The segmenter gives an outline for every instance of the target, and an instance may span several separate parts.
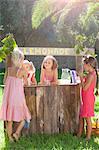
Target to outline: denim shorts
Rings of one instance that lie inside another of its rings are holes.
[[[30,122],[28,122],[25,120],[24,128],[29,128],[30,124]]]

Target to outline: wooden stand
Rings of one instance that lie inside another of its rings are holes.
[[[80,98],[80,89],[79,84],[75,85],[68,85],[50,86],[43,86],[29,87],[25,87],[25,92],[26,102],[29,109],[32,117],[30,125],[29,133],[47,133],[51,134],[56,133],[63,133],[67,132],[72,133],[76,133],[78,128],[79,116]]]

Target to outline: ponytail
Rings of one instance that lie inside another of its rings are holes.
[[[96,84],[96,90],[95,95],[97,96],[99,94],[98,91],[98,64],[97,59],[91,56],[87,57],[85,57],[84,61],[86,64],[90,64],[90,65],[96,72],[97,79]]]
[[[97,78],[96,85],[96,90],[95,95],[97,96],[99,94],[98,91],[98,73],[97,69],[95,69]]]

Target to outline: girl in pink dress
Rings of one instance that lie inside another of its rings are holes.
[[[40,84],[47,85],[57,84],[58,82],[58,74],[57,67],[58,67],[56,59],[52,56],[46,56],[43,61],[41,68],[41,69]]]
[[[24,56],[22,52],[18,50],[14,50],[12,54],[11,60],[12,62],[12,66],[10,67],[8,67],[7,76],[5,83],[4,93],[3,97],[3,101],[2,106],[0,112],[0,119],[6,121],[6,127],[8,136],[10,141],[13,141],[13,137],[16,140],[18,140],[19,137],[22,129],[24,125],[24,120],[30,120],[31,117],[28,109],[26,105],[24,93],[23,83],[22,78],[23,74],[26,74],[26,71],[20,66],[23,64]],[[13,133],[12,126],[13,122],[19,122],[19,124],[17,128],[15,133]]]
[[[96,86],[97,74],[97,63],[96,59],[90,56],[90,57],[85,58],[84,63],[83,69],[84,67],[84,69],[87,73],[86,77],[82,77],[81,75],[81,77],[82,93],[81,91],[82,95],[82,102],[80,112],[80,116],[79,127],[78,136],[79,138],[82,134],[84,127],[84,119],[85,119],[87,126],[86,140],[89,140],[91,137],[92,125],[91,121],[91,117],[94,116],[94,107],[95,99],[94,90]]]

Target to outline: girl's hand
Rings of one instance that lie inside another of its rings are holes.
[[[90,86],[93,80],[94,80],[94,76],[92,74],[88,74],[85,82],[83,79],[81,83],[82,83],[83,90],[87,90]],[[95,80],[96,80],[96,79],[95,78]]]
[[[44,81],[44,72],[45,70],[41,68],[40,80],[40,84],[41,82],[43,85]]]
[[[37,85],[37,82],[34,74],[33,73],[31,80],[33,85]]]
[[[77,74],[81,79],[83,76],[83,72],[78,71]]]
[[[53,85],[58,84],[58,70],[56,68],[54,71],[54,81],[52,83]]]
[[[51,82],[51,85],[58,85],[58,81],[56,82]]]
[[[43,85],[42,82],[39,82],[38,85]]]
[[[39,82],[38,85],[45,86],[48,84],[42,83],[44,82]]]

